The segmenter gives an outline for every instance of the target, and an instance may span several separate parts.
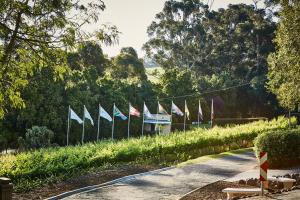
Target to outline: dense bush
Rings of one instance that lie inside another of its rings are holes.
[[[26,135],[25,143],[27,148],[36,148],[47,147],[51,146],[51,142],[54,137],[54,133],[46,127],[44,126],[38,127],[40,126],[34,126],[30,129],[27,129],[25,136]]]
[[[258,136],[255,141],[255,147],[257,155],[262,151],[267,152],[268,154],[268,161],[271,168],[276,168],[289,167],[300,164],[300,128],[289,130],[280,130],[267,132]]]
[[[23,182],[29,183],[43,179],[43,183],[48,177],[67,177],[76,172],[103,166],[108,164],[113,165],[124,162],[129,162],[133,161],[137,162],[155,164],[171,164],[204,155],[223,152],[228,150],[249,147],[253,146],[253,139],[259,134],[272,130],[283,129],[287,127],[288,123],[284,117],[277,120],[267,121],[260,121],[249,124],[223,128],[219,127],[215,127],[212,129],[196,129],[185,133],[177,132],[164,136],[159,136],[138,138],[134,138],[115,142],[111,141],[102,141],[98,143],[88,143],[82,146],[74,146],[55,148],[47,148],[15,155],[7,155],[0,157],[0,176],[6,176],[11,178],[15,184],[19,185]],[[23,190],[27,188],[21,186]]]

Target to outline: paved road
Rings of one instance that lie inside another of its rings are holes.
[[[198,164],[193,164],[178,168],[171,168],[165,171],[139,176],[130,180],[123,181],[124,182],[101,188],[99,188],[86,192],[78,194],[65,198],[67,200],[92,200],[96,199],[107,200],[138,200],[142,199],[151,200],[155,200],[162,199],[167,200],[171,199],[173,200],[179,198],[188,192],[211,183],[228,178],[247,170],[254,169],[257,163],[256,159],[253,152],[249,151],[241,154],[227,156],[220,158],[214,159]]]

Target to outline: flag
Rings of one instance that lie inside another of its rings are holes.
[[[144,116],[146,116],[148,118],[153,118],[153,116],[150,112],[145,103],[144,104],[143,112]]]
[[[182,111],[173,103],[173,100],[172,103],[171,112],[176,114],[180,116],[183,116],[184,115]]]
[[[99,109],[99,113],[100,117],[107,119],[110,123],[112,120],[111,116],[100,106]]]
[[[127,120],[127,118],[114,104],[113,115],[122,119],[123,120]]]
[[[190,114],[189,109],[188,109],[186,101],[185,102],[185,113],[186,115],[188,120],[189,120]]]
[[[212,98],[211,109],[211,120],[215,119],[214,118],[214,105],[213,100]]]
[[[92,125],[94,126],[94,123],[92,118],[90,114],[86,108],[84,104],[84,118],[85,118],[89,119]]]
[[[158,113],[163,114],[168,114],[166,110],[161,106],[159,102],[158,103]]]
[[[136,116],[136,117],[140,117],[140,112],[130,104],[129,107],[129,115]]]
[[[200,119],[203,120],[203,114],[200,101],[199,99],[199,103],[198,114]]]
[[[80,124],[84,123],[83,122],[81,118],[70,108],[70,119],[74,119],[75,120]]]

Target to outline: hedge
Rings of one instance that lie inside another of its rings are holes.
[[[300,127],[296,128],[297,129],[284,130],[270,131],[262,134],[258,136],[255,140],[255,150],[257,155],[262,151],[267,152],[268,156],[269,168],[278,168],[291,167],[296,165],[300,165]]]

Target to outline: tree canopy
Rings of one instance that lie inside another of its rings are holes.
[[[281,105],[285,107],[290,109],[294,109],[300,105],[300,47],[300,22],[299,18],[300,14],[300,1],[295,1],[281,0],[280,3],[282,7],[280,14],[280,21],[276,35],[275,41],[276,45],[276,52],[270,55],[269,58],[268,88],[276,95]]]
[[[24,107],[25,105],[20,92],[23,87],[28,84],[29,78],[35,67],[42,67],[46,62],[49,67],[51,65],[58,74],[64,73],[65,58],[61,50],[73,47],[78,43],[76,42],[97,38],[110,43],[117,39],[118,32],[113,26],[109,35],[100,28],[93,33],[86,33],[82,28],[85,24],[97,22],[99,14],[105,7],[104,3],[100,0],[92,0],[82,3],[75,0],[66,0],[62,1],[58,0],[25,0],[21,1],[13,0],[1,0],[0,9],[0,62],[1,66],[0,73],[0,117],[4,116],[5,111],[11,107]]]

